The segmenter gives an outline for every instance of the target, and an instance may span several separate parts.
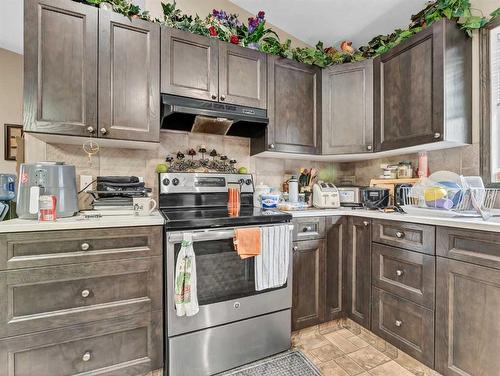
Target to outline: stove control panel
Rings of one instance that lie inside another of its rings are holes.
[[[173,193],[208,193],[227,192],[229,184],[239,184],[242,193],[254,193],[254,188],[253,179],[251,174],[231,174],[209,173],[162,173],[160,176],[160,193],[164,194]]]

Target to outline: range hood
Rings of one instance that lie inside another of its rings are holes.
[[[265,131],[269,121],[266,110],[230,104],[176,96],[165,94],[161,94],[161,129],[178,130],[199,133],[204,133],[235,136],[246,137],[261,137]]]

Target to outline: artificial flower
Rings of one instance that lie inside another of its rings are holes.
[[[209,30],[209,32],[210,36],[215,37],[218,35],[216,28],[214,26],[210,26],[208,30]]]
[[[233,34],[234,35],[231,35],[230,39],[230,43],[235,44],[237,44],[235,45],[239,44],[239,38],[238,36]]]

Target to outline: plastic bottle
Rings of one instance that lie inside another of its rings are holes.
[[[421,152],[419,152],[418,167],[418,177],[420,178],[424,178],[429,176],[428,157],[426,150]]]
[[[288,182],[289,196],[289,201],[293,203],[297,203],[298,201],[299,188],[298,187],[298,181],[296,176],[292,176],[289,180]]]

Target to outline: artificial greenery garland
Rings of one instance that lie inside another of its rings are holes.
[[[238,15],[228,13],[222,10],[215,10],[205,18],[183,14],[176,6],[175,0],[171,3],[162,3],[164,18],[152,20],[147,11],[143,11],[128,0],[75,0],[98,6],[104,3],[109,3],[115,12],[121,13],[130,18],[135,17],[159,23],[196,34],[214,37],[224,41],[250,48],[257,49],[263,52],[296,60],[303,63],[324,67],[372,58],[384,53],[437,21],[445,18],[454,21],[467,35],[471,36],[473,30],[482,28],[489,20],[485,16],[472,16],[470,0],[437,0],[430,2],[422,11],[411,17],[411,22],[407,29],[398,29],[387,35],[380,35],[372,39],[368,44],[357,49],[353,49],[350,42],[343,41],[339,49],[332,47],[325,48],[323,42],[318,42],[314,48],[293,48],[289,38],[283,44],[276,33],[271,29],[266,27],[265,13],[261,11],[254,17],[248,18],[248,24],[244,24],[238,19]],[[500,15],[500,8],[489,14],[492,18]]]

